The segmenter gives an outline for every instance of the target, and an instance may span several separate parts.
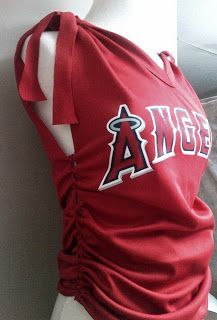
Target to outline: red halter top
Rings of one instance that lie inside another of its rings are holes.
[[[173,56],[167,50],[159,53],[164,65],[164,70],[142,49],[123,36],[96,26],[69,12],[54,11],[48,14],[19,39],[14,57],[17,86],[23,105],[38,131],[43,145],[50,161],[52,178],[62,211],[62,246],[58,256],[59,279],[56,289],[65,296],[72,296],[83,305],[94,320],[203,320],[208,313],[208,293],[211,287],[212,279],[209,265],[214,249],[213,231],[215,224],[212,210],[197,196],[202,175],[206,168],[212,144],[212,133],[205,113],[198,97],[189,82],[175,63]],[[32,109],[32,102],[46,99],[38,81],[38,66],[40,38],[43,31],[58,31],[55,61],[53,95],[53,124],[69,124],[74,142],[75,153],[67,156],[60,147],[47,127]],[[24,64],[21,58],[21,52],[25,39],[30,35]]]

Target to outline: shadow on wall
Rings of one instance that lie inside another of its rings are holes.
[[[217,200],[216,202],[217,194],[217,97],[215,97],[209,101],[201,99],[201,102],[208,119],[212,132],[212,148],[209,157],[208,161],[208,165],[202,177],[201,182],[200,189],[198,194],[201,199],[206,202],[211,209],[215,217],[215,221],[217,221]],[[217,262],[217,228],[215,228],[214,236],[215,240],[215,249],[214,254],[211,261],[211,268],[212,272],[213,280],[211,292],[217,298],[217,268],[216,270]]]
[[[1,179],[0,184],[1,219],[0,228],[0,282],[1,286],[0,303],[0,320],[25,320],[36,319],[36,314],[39,320],[48,320],[56,298],[57,267],[56,256],[59,248],[60,240],[61,214],[50,175],[50,166],[39,139],[36,129],[30,120],[20,101],[16,87],[13,65],[13,58],[0,60],[0,68],[1,72],[0,83],[1,108],[0,156],[1,165],[0,170]]]

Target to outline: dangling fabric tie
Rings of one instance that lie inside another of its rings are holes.
[[[163,61],[164,61],[166,73],[169,80],[170,78],[170,82],[173,87],[177,86],[176,85],[176,80],[174,74],[174,73],[171,66],[171,63],[173,64],[175,65],[175,59],[169,51],[163,51],[159,54]],[[168,57],[170,58],[171,62],[169,61]]]
[[[52,124],[67,124],[71,123],[73,124],[78,123],[78,119],[75,113],[72,91],[72,81],[73,69],[72,65],[73,61],[73,51],[78,28],[76,18],[72,12],[62,12],[54,11],[46,16],[30,30],[33,31],[27,46],[25,62],[20,81],[18,85],[20,95],[23,100],[30,101],[38,101],[47,100],[47,99],[40,86],[38,79],[38,68],[40,44],[40,40],[41,34],[45,31],[59,31],[57,38],[55,58],[54,73],[53,100],[53,115]]]

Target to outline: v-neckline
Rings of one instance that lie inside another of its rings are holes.
[[[136,44],[131,40],[130,40],[126,37],[118,33],[109,30],[98,26],[86,20],[79,17],[79,15],[75,15],[77,22],[88,26],[100,31],[104,32],[119,39],[135,49],[136,52],[141,56],[146,68],[153,74],[165,83],[173,88],[176,87],[176,83],[175,76],[173,70],[171,66],[171,63],[176,66],[175,64],[175,60],[171,53],[167,50],[164,50],[156,54],[162,59],[164,67],[163,69],[158,65],[156,61],[155,62],[148,53],[143,50],[140,46]],[[170,62],[168,58],[168,56],[171,60]]]

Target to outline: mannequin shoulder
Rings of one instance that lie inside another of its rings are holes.
[[[39,60],[39,64],[43,61],[47,60],[55,55],[58,32],[56,31],[44,31],[41,36],[40,39],[40,45]],[[28,43],[32,35],[32,34],[26,38],[22,48],[21,57],[23,61],[25,61],[26,51]]]
[[[52,95],[53,76],[54,72],[55,55],[56,49],[56,44],[58,32],[54,31],[48,31],[50,32],[44,31],[46,32],[43,32],[40,38],[39,52],[38,67],[38,79],[41,85],[41,87],[48,99],[50,99]],[[32,35],[29,35],[25,40],[25,41],[22,48],[21,57],[25,64],[26,51],[28,43]]]

